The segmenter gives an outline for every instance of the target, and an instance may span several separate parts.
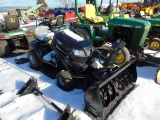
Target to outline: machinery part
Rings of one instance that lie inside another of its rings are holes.
[[[102,119],[106,119],[106,117],[113,112],[113,111],[124,97],[134,88],[134,86],[131,82],[135,82],[137,78],[136,65],[136,59],[133,57],[127,64],[122,67],[115,69],[107,76],[108,72],[109,71],[104,70],[104,68],[98,70],[94,72],[97,77],[96,73],[102,73],[99,78],[101,78],[101,80],[99,80],[91,86],[86,90],[84,99],[85,101],[86,106],[85,109],[86,113],[91,117],[91,119],[101,120]]]
[[[8,15],[6,16],[5,17],[5,25],[4,30],[7,31],[13,30],[17,30],[19,27],[20,26],[18,17],[14,15]]]
[[[38,97],[42,102],[46,102],[44,103],[52,108],[55,108],[60,114],[61,112],[60,118],[59,116],[58,120],[76,120],[76,117],[78,113],[78,112],[75,108],[71,113],[71,109],[70,105],[67,105],[67,106],[64,111],[61,109],[51,100],[40,91],[39,92],[38,86],[37,79],[33,77],[31,77],[26,83],[17,93],[17,94],[21,96],[33,93],[36,97]]]
[[[31,16],[38,17],[38,13],[34,12],[35,11],[43,5],[41,4],[37,4],[37,5],[31,8],[26,11],[25,11],[22,9],[16,9],[17,15],[20,19],[22,21],[26,24],[30,23],[29,22],[29,16]]]
[[[122,51],[118,56],[116,59],[115,63],[120,66],[124,65],[128,60],[129,62],[130,56],[130,54],[127,48],[125,46],[122,50]]]
[[[156,77],[155,82],[160,85],[160,67],[159,67],[157,72],[157,76]]]
[[[91,67],[94,69],[98,69],[98,65],[97,62],[95,62],[91,64]]]
[[[0,40],[0,57],[2,57],[8,55],[10,52],[9,46],[7,41],[5,40]]]
[[[117,64],[117,65],[121,66],[127,63],[128,60],[129,62],[130,56],[129,52],[127,48],[125,48],[126,43],[120,39],[119,39],[115,42],[114,42],[110,49],[110,50],[107,56],[108,56],[104,63],[104,66],[108,67],[111,66],[112,68],[113,64]]]
[[[63,70],[59,72],[56,76],[58,86],[62,89],[68,91],[73,90],[74,87],[72,86],[74,86],[72,77],[68,71]]]
[[[31,32],[26,29],[27,28],[23,28],[19,29],[19,20],[17,16],[15,15],[7,15],[6,17],[5,15],[5,20],[4,22],[3,29],[1,29],[0,36],[0,40],[1,42],[2,40],[4,45],[0,48],[2,51],[0,52],[4,52],[5,49],[6,53],[1,53],[6,55],[3,56],[5,56],[10,53],[17,48],[20,49],[29,49],[29,42],[31,41],[31,37],[30,39],[29,37],[31,33]],[[4,39],[5,40],[7,41],[5,43]],[[1,44],[2,46],[2,43]]]
[[[34,49],[33,49],[29,51],[28,54],[28,59],[30,63],[32,68],[36,69],[41,68],[41,67],[43,63],[38,56]]]
[[[83,38],[91,42],[92,43],[94,47],[99,47],[103,45],[104,41],[93,41],[89,32],[86,28],[80,27],[78,27],[74,28],[73,23],[71,24],[70,25],[71,30],[72,30]]]
[[[14,62],[17,64],[23,64],[28,62],[28,58],[20,58],[18,59],[14,59]]]
[[[28,36],[24,37],[25,50],[26,48],[27,50],[31,48],[30,43],[31,42],[33,38],[31,36]]]
[[[160,50],[160,39],[158,38],[154,38],[151,40],[149,40],[149,48],[152,50],[156,50],[154,51]]]
[[[78,34],[85,39],[91,42],[92,44],[93,42],[91,38],[90,34],[88,30],[84,28],[79,28],[78,26],[75,30],[77,34]]]

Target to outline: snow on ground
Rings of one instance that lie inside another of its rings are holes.
[[[36,25],[36,19],[35,21],[31,21],[27,24],[22,24],[21,22],[20,27],[31,26]],[[37,24],[38,24],[38,23],[37,22]]]
[[[55,109],[53,113],[53,111],[46,107],[46,105],[42,103],[39,99],[32,94],[27,95],[19,97],[19,95],[16,95],[17,91],[21,88],[30,77],[33,76],[38,79],[38,83],[41,91],[60,107],[61,109],[65,108],[67,104],[71,104],[72,110],[77,109],[79,113],[78,120],[91,120],[83,111],[85,105],[84,102],[84,91],[80,89],[76,89],[70,92],[66,92],[57,87],[56,80],[48,77],[39,71],[34,70],[30,68],[29,62],[22,64],[17,65],[14,61],[15,58],[23,58],[27,57],[27,54],[23,54],[23,55],[15,57],[9,58],[0,58],[0,90],[3,90],[5,92],[0,97],[0,116],[1,120],[50,120],[57,119],[60,115]],[[160,116],[160,87],[159,85],[155,84],[154,80],[156,76],[157,67],[137,67],[138,78],[133,91],[125,98],[108,118],[108,120],[159,120]]]
[[[26,53],[24,55],[16,57],[10,58],[6,58],[4,59],[0,58],[0,90],[4,90],[4,94],[0,95],[0,107],[1,105],[0,112],[0,118],[3,120],[22,120],[26,119],[30,120],[34,118],[38,119],[39,120],[50,120],[57,119],[59,115],[52,112],[43,105],[43,103],[40,104],[34,97],[36,96],[30,95],[19,97],[16,95],[16,91],[18,91],[25,83],[32,76],[33,76],[38,79],[38,84],[39,82],[40,89],[43,93],[54,101],[59,107],[63,109],[65,108],[67,104],[69,104],[73,107],[71,108],[75,108],[79,111],[80,119],[89,119],[89,117],[83,113],[84,104],[84,100],[83,95],[84,97],[84,93],[83,91],[79,89],[68,92],[63,91],[57,86],[56,81],[46,76],[40,72],[34,70],[30,68],[30,66],[29,62],[24,64],[18,65],[14,63],[14,59],[17,58],[26,57]]]
[[[62,109],[65,109],[66,105],[69,104],[71,105],[72,109],[77,109],[79,113],[78,118],[80,120],[91,120],[83,111],[85,105],[84,100],[84,91],[80,89],[76,89],[70,92],[66,92],[57,87],[56,80],[48,77],[39,71],[34,70],[30,68],[29,62],[22,64],[17,65],[14,61],[15,58],[23,58],[27,57],[27,54],[23,54],[23,55],[15,57],[7,58],[0,58],[0,90],[3,90],[4,92],[0,97],[0,119],[3,120],[53,120],[58,118],[60,114],[55,110],[51,110],[35,96],[31,94],[19,97],[19,95],[16,95],[17,91],[24,85],[31,76],[33,76],[38,79],[38,84],[42,92],[47,96]],[[158,67],[137,67],[138,78],[133,91],[125,97],[119,105],[114,111],[108,118],[108,120],[159,120],[160,116],[160,87],[159,85],[155,84],[154,80],[156,76],[156,71]],[[35,25],[35,21],[25,25],[21,25],[21,27],[29,26],[31,25]],[[160,53],[155,56],[160,58]],[[151,53],[151,51],[144,51],[147,53]]]

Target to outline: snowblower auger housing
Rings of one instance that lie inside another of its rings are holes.
[[[38,86],[37,79],[33,77],[31,77],[26,83],[17,93],[17,94],[21,96],[33,93],[34,95],[44,102],[48,104],[45,104],[50,106],[50,108],[54,108],[55,109],[61,114],[59,118],[57,119],[60,120],[76,120],[76,119],[78,112],[75,108],[71,113],[71,109],[70,105],[67,105],[67,106],[64,111],[61,109],[48,98],[40,91],[39,92]]]
[[[109,71],[105,68],[98,69],[95,71],[94,72],[94,80],[95,78],[97,82],[91,86],[86,90],[84,99],[85,101],[86,106],[85,109],[86,113],[93,119],[106,119],[106,117],[108,117],[118,105],[123,98],[134,88],[133,82],[136,82],[137,78],[136,65],[136,60],[133,56],[132,58],[127,64],[122,67],[115,69],[117,68],[112,69],[112,71],[109,70]]]

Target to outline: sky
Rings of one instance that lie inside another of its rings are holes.
[[[38,0],[0,0],[0,7],[5,6],[13,6],[11,7],[18,6],[27,6],[25,7],[31,6],[35,6],[36,5],[36,1]],[[49,7],[58,7],[62,5],[58,2],[60,0],[45,0]],[[79,3],[80,1],[83,5],[85,2],[85,0],[79,0]],[[103,3],[108,3],[109,0],[103,0]],[[98,2],[99,4],[101,0],[97,0]],[[116,2],[116,0],[112,0],[112,2]],[[126,0],[120,0],[126,2],[128,1]],[[137,1],[135,0],[129,0],[132,1]]]

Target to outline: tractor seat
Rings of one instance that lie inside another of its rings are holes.
[[[36,27],[36,28],[34,32],[37,39],[41,41],[47,41],[51,39],[53,39],[54,34],[51,30],[50,31],[48,26],[47,26],[40,26]]]
[[[64,15],[58,15],[56,18],[56,22],[52,23],[51,27],[52,26],[51,28],[50,28],[52,32],[58,32],[60,29],[64,24],[65,20]]]
[[[98,16],[96,16],[96,12],[95,7],[91,4],[86,4],[84,8],[85,10],[85,11],[84,15],[87,20],[93,23],[99,23],[104,21],[102,17]]]
[[[109,13],[109,18],[112,19],[115,17],[119,17],[121,15],[118,13],[111,13],[110,15]]]
[[[4,24],[3,31],[7,31],[6,32],[19,29],[19,25],[20,26],[18,17],[14,15],[9,15],[5,16],[4,20]]]

